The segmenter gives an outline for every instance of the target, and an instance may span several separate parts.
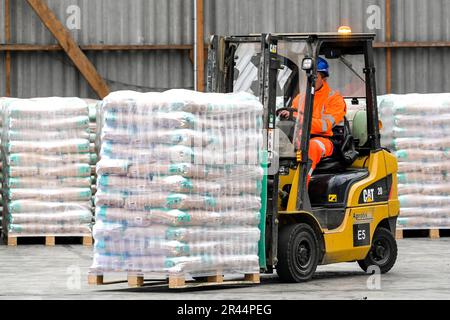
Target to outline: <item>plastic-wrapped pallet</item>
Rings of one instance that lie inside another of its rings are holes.
[[[92,148],[89,142],[89,112],[87,104],[78,98],[58,98],[17,99],[9,100],[2,104],[3,120],[2,142],[1,146],[3,167],[4,228],[9,236],[86,236],[91,234],[92,222],[91,163],[95,162],[90,152]]]
[[[97,166],[96,222],[94,226],[94,260],[90,271],[100,273],[111,271],[204,275],[214,274],[218,271],[225,272],[254,273],[259,271],[258,253],[259,229],[263,171],[260,165],[260,154],[262,146],[262,106],[254,96],[245,93],[233,94],[208,94],[182,90],[171,90],[163,93],[140,93],[128,91],[115,92],[106,97],[101,106],[101,138],[100,159]]]
[[[450,94],[408,94],[406,95],[386,95],[378,98],[380,117],[383,123],[382,135],[382,145],[389,147],[396,154],[398,161],[398,182],[400,206],[400,216],[398,220],[398,227],[405,229],[434,228],[450,228]]]

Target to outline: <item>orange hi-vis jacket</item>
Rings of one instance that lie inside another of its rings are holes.
[[[311,135],[317,135],[329,137],[333,136],[332,130],[334,126],[342,122],[346,113],[346,104],[342,96],[336,91],[332,91],[328,84],[324,80],[322,87],[315,92],[313,108]],[[298,109],[300,99],[300,95],[297,95],[292,104],[292,108]],[[302,97],[302,103],[304,103],[304,94]]]

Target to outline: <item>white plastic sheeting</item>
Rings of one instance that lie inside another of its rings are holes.
[[[263,170],[260,165],[260,152],[262,148],[262,107],[257,98],[247,93],[231,94],[207,94],[183,90],[172,90],[162,93],[140,93],[129,91],[115,92],[106,97],[101,106],[100,160],[97,165],[96,222],[94,226],[94,259],[91,272],[123,271],[130,272],[164,272],[168,274],[187,274],[202,275],[215,274],[219,271],[247,273],[259,271],[258,256],[259,227]]]
[[[383,123],[382,136],[382,144],[392,149],[398,160],[398,185],[400,205],[400,216],[398,220],[398,226],[405,229],[428,228],[450,228],[450,94],[410,94],[406,95],[388,95],[378,97],[380,117]]]
[[[37,99],[7,99],[2,102],[3,127],[2,138],[3,188],[4,210],[4,228],[8,235],[29,236],[58,235],[76,236],[90,234],[92,221],[91,165],[95,160],[91,153],[94,145],[89,143],[89,117],[88,106],[83,100],[76,98],[39,98]]]

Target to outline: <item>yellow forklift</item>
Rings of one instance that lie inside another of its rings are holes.
[[[263,184],[259,250],[260,268],[263,273],[272,273],[275,269],[281,280],[289,282],[301,282],[311,279],[318,265],[356,261],[364,271],[386,273],[394,266],[397,256],[397,246],[395,238],[396,221],[399,214],[399,204],[397,192],[397,161],[392,153],[380,145],[380,123],[378,117],[373,46],[374,34],[355,34],[345,27],[342,32],[302,34],[255,34],[243,36],[211,36],[208,53],[207,86],[209,92],[233,92],[246,91],[258,96],[264,107],[264,142],[266,158],[264,164],[266,172]],[[334,154],[322,160],[314,171],[307,189],[307,174],[311,166],[308,156],[316,74],[316,62],[319,57],[327,58],[332,74],[328,81],[333,89],[339,90],[347,104],[347,113],[344,121],[333,128]],[[299,94],[304,96],[304,105],[292,110],[292,100]],[[281,110],[288,110],[290,115],[286,120],[276,117]],[[299,113],[295,118],[294,111]]]

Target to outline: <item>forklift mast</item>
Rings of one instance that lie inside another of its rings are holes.
[[[276,264],[278,232],[278,174],[278,155],[275,149],[276,139],[275,135],[276,113],[276,94],[278,70],[281,66],[278,59],[277,46],[277,39],[268,34],[263,34],[255,36],[240,36],[224,37],[215,35],[211,37],[208,52],[207,77],[207,91],[225,93],[234,92],[234,86],[236,61],[239,57],[235,55],[239,46],[255,48],[256,54],[252,59],[256,60],[257,75],[253,93],[258,96],[264,108],[263,118],[264,138],[263,142],[266,152],[262,165],[265,171],[263,182],[263,199],[260,229],[262,234],[259,247],[260,268],[265,271],[272,272]]]
[[[303,68],[303,62],[299,63],[298,70],[299,76],[303,71],[306,80],[304,84],[297,83],[298,90],[304,93],[305,99],[303,110],[299,110],[294,132],[294,142],[297,164],[300,168],[296,201],[296,212],[312,212],[308,192],[306,192],[307,174],[311,166],[308,155],[314,98],[316,74],[316,59],[321,55],[332,59],[347,54],[353,55],[358,54],[364,56],[364,65],[366,102],[368,133],[368,141],[367,146],[368,152],[378,151],[380,147],[380,137],[378,124],[378,116],[372,42],[375,34],[355,34],[344,36],[334,33],[318,33],[316,34],[261,34],[242,36],[229,36],[225,37],[215,35],[211,37],[208,54],[207,77],[207,91],[225,93],[243,90],[251,91],[254,95],[258,96],[264,108],[263,122],[264,126],[264,145],[267,152],[267,162],[263,166],[266,170],[263,187],[267,193],[263,205],[260,228],[262,235],[259,248],[260,266],[263,271],[271,272],[277,263],[278,219],[279,156],[277,152],[276,105],[279,72],[287,66],[282,65],[283,58],[279,53],[279,44],[290,45],[297,43],[305,44],[303,59],[311,59],[312,63],[310,68]],[[253,56],[245,62],[255,62],[253,68],[257,68],[256,77],[252,83],[245,86],[235,87],[240,76],[235,64],[238,59],[245,60],[238,55],[248,52]]]

